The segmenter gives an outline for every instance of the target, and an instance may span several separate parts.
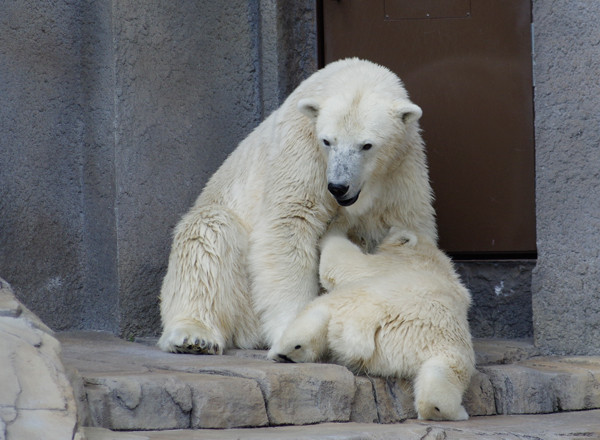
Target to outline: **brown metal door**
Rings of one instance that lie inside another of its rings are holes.
[[[428,151],[430,174],[436,197],[436,208],[442,248],[456,255],[473,256],[531,256],[535,254],[534,153],[531,43],[531,9],[529,0],[322,0],[322,60],[326,63],[349,56],[365,58],[389,67],[402,78],[413,101],[423,108],[421,124]]]

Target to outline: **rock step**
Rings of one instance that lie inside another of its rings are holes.
[[[63,363],[73,372],[72,379],[80,409],[80,422],[85,426],[101,427],[113,430],[164,430],[259,427],[344,422],[389,424],[415,418],[410,387],[402,380],[355,376],[344,367],[327,364],[280,364],[265,360],[265,351],[231,350],[224,356],[179,355],[164,353],[153,346],[123,341],[107,333],[60,333]],[[478,370],[463,401],[470,415],[532,414],[600,408],[600,357],[540,357],[530,343],[523,341],[482,340],[475,343],[478,360]]]
[[[27,439],[77,439],[77,408],[69,380],[60,358],[60,344],[52,335],[52,331],[24,306],[18,302],[9,284],[0,277],[0,440]]]
[[[317,425],[274,427],[247,429],[213,430],[192,430],[117,432],[99,428],[85,428],[86,440],[317,440],[401,440],[410,439],[433,440],[568,440],[588,440],[600,438],[600,410],[582,411],[583,412],[535,415],[489,416],[476,417],[464,422],[426,422],[409,420],[401,424],[383,425],[356,423],[326,423]]]

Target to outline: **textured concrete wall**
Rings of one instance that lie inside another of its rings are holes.
[[[4,1],[0,19],[0,271],[15,287],[18,295],[53,328],[77,327],[84,315],[85,293],[83,289],[84,272],[82,267],[84,255],[80,245],[83,239],[81,187],[83,122],[81,113],[82,101],[81,64],[82,31],[80,9],[69,2]]]
[[[0,274],[12,283],[18,297],[54,329],[92,328],[109,330],[126,336],[156,334],[159,330],[157,297],[166,266],[173,227],[195,199],[209,177],[235,147],[300,81],[316,69],[315,2],[251,0],[213,1],[68,1],[45,2],[25,1],[4,2],[0,19],[0,253]]]
[[[112,40],[112,16],[110,2],[81,2],[79,9],[81,24],[81,49],[79,67],[81,74],[80,116],[83,124],[83,137],[81,141],[81,160],[80,167],[82,239],[78,246],[80,250],[80,269],[83,275],[83,282],[80,290],[75,295],[72,291],[70,295],[82,298],[82,312],[76,327],[116,331],[119,325],[117,263],[118,248],[116,240],[115,181],[115,137],[114,133],[115,107],[114,79],[115,75],[114,52]],[[31,304],[43,314],[44,304]],[[21,294],[27,294],[26,286],[20,284]],[[44,248],[41,252],[51,255],[52,249]]]
[[[533,276],[533,303],[535,342],[542,348],[557,353],[600,354],[600,62],[600,2],[585,0],[560,1],[535,0],[533,4],[534,32],[534,60],[536,131],[536,189],[538,252],[538,264]]]
[[[157,300],[171,242],[170,231],[199,193],[207,179],[238,143],[260,120],[256,38],[253,26],[255,10],[244,0],[223,2],[203,1],[197,2],[175,1],[148,2],[140,1],[114,2],[113,15],[116,83],[115,154],[116,196],[119,290],[122,333],[128,335],[158,331],[160,327]]]
[[[318,69],[317,17],[316,1],[310,0],[259,0],[260,49],[261,89],[262,96],[263,117],[267,116],[280,105],[283,101],[296,87],[300,82]]]

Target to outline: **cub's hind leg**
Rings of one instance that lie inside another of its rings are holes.
[[[462,398],[471,375],[469,366],[457,358],[437,356],[429,359],[423,363],[415,379],[414,387],[415,391],[415,405],[419,419],[442,420],[467,420],[469,416],[462,404]]]

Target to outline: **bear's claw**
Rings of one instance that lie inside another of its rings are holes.
[[[158,344],[160,348],[166,351],[178,353],[219,355],[223,353],[224,344],[213,342],[214,335],[209,335],[208,332],[198,326],[180,326],[164,332],[160,339]]]
[[[205,354],[221,354],[219,348],[219,344],[213,343],[204,339],[200,339],[198,338],[194,339],[194,342],[188,342],[188,338],[184,338],[182,345],[176,345],[175,349],[177,353]]]
[[[185,338],[181,345],[176,345],[175,349],[177,353],[204,354],[221,354],[220,348],[219,344],[210,342],[204,339],[200,339],[196,338],[193,342],[188,342],[188,338]]]

